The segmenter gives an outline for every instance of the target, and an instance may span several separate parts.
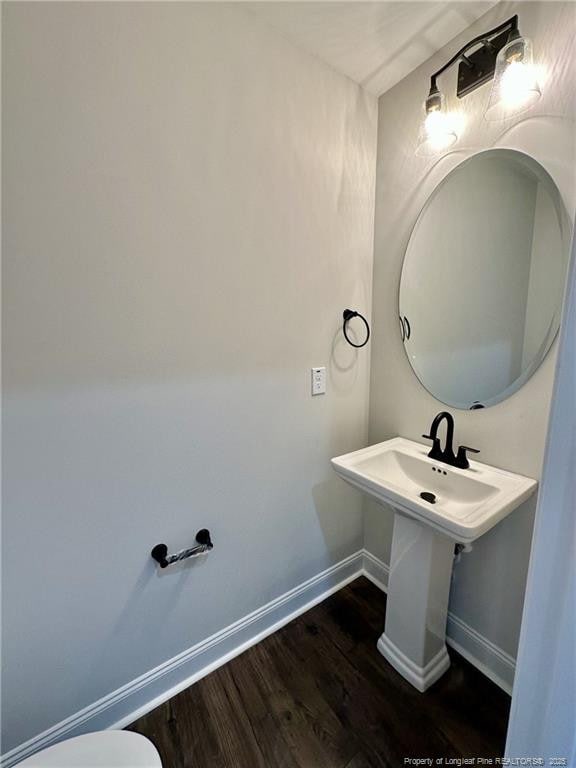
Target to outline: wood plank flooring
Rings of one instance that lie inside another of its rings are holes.
[[[510,698],[456,653],[451,651],[452,667],[426,694],[420,694],[389,666],[376,649],[376,640],[383,630],[386,596],[363,576],[272,635],[131,725],[128,729],[146,735],[158,748],[165,768],[402,768],[405,757],[498,757],[503,754]]]

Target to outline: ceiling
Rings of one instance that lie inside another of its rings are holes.
[[[430,0],[425,2],[244,2],[244,6],[299,47],[316,56],[378,96],[393,86],[436,52],[493,6],[495,1],[440,2]]]

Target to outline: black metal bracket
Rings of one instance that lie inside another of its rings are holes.
[[[408,319],[405,315],[403,319],[404,332],[405,340],[409,340],[411,336],[411,327]]]
[[[484,45],[468,56],[466,61],[461,61],[458,68],[457,89],[457,97],[461,98],[492,79],[494,75],[496,66],[496,58],[498,53],[507,43],[509,39],[509,32],[505,32],[490,41],[490,47]]]
[[[497,53],[510,41],[519,37],[518,24],[518,15],[514,16],[491,30],[476,37],[467,43],[444,65],[431,76],[430,97],[439,94],[436,79],[455,63],[459,62],[457,86],[457,96],[461,98],[490,80],[494,75]],[[478,46],[481,46],[471,53],[469,53]]]
[[[168,547],[164,544],[159,544],[154,547],[151,552],[152,558],[159,564],[161,568],[165,568],[169,565],[176,562],[208,552],[213,548],[213,544],[211,540],[209,529],[201,529],[196,535],[196,545],[192,547],[168,556]]]
[[[348,309],[345,309],[343,313],[343,333],[346,340],[350,345],[356,348],[360,348],[366,345],[370,337],[370,327],[365,317],[356,311]],[[366,330],[366,338],[361,344],[357,344],[350,339],[347,333],[347,325],[349,321],[356,317],[360,318],[364,323]]]
[[[401,331],[401,338],[402,342],[409,340],[411,335],[411,328],[409,320],[406,316],[403,317],[399,315],[399,319]]]

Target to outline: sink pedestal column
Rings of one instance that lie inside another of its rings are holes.
[[[393,667],[420,691],[424,691],[436,681],[448,668],[450,664],[445,642],[446,623],[451,576],[454,556],[454,541],[430,527],[397,513],[395,513],[385,624],[385,630],[378,642],[378,649]]]

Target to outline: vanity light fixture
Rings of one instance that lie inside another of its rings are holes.
[[[444,65],[431,76],[430,91],[424,105],[425,117],[421,130],[416,155],[434,155],[446,149],[456,141],[458,136],[456,116],[446,111],[445,98],[438,88],[437,79],[454,64],[459,63],[458,70],[456,96],[461,98],[494,78],[485,118],[489,120],[504,119],[527,109],[541,96],[532,61],[532,46],[530,40],[521,36],[518,27],[518,16],[516,15],[500,25],[468,42]]]

